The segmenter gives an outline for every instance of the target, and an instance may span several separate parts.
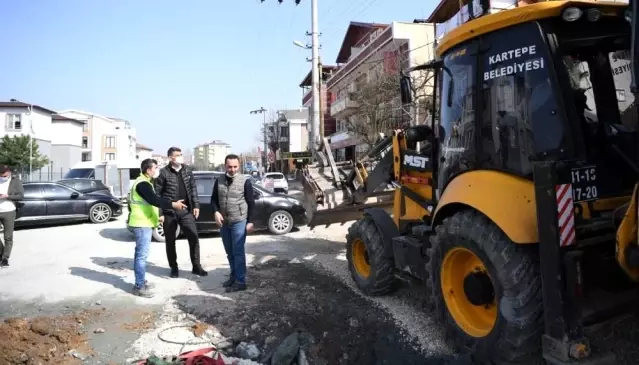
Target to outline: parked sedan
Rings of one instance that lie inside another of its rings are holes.
[[[37,224],[88,220],[94,223],[104,223],[115,217],[120,216],[123,211],[123,207],[119,200],[111,195],[98,192],[90,193],[83,193],[67,186],[56,182],[30,182],[24,184],[24,198],[17,205],[17,213],[16,226],[31,224]]]
[[[307,223],[306,211],[301,202],[297,199],[280,194],[270,192],[259,186],[253,184],[253,187],[256,206],[254,225],[255,230],[268,230],[274,234],[280,235],[288,233],[293,228]],[[216,232],[220,229],[216,224],[214,219],[212,207],[210,203],[211,196],[215,180],[220,176],[221,173],[198,171],[194,172],[197,190],[200,202],[200,215],[196,222],[198,232]],[[162,225],[153,231],[153,238],[157,241],[164,242],[164,233]],[[180,234],[178,226],[178,236]]]
[[[69,179],[64,179],[56,181],[61,184],[65,185],[78,191],[84,193],[95,193],[112,194],[110,189],[101,181],[96,179],[84,178],[73,178]]]
[[[276,172],[269,172],[264,175],[263,180],[264,181],[262,185],[268,188],[273,190],[275,192],[283,192],[284,194],[288,194],[289,187],[288,182],[286,178],[282,173]]]

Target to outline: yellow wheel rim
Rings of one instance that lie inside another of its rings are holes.
[[[441,269],[441,285],[443,297],[449,312],[459,327],[472,337],[485,337],[492,331],[497,319],[497,307],[492,280],[488,274],[486,268],[481,259],[468,249],[458,247],[449,251],[444,258]],[[480,282],[484,285],[477,285],[470,287],[471,283]],[[479,292],[482,296],[482,300],[477,299]],[[493,293],[492,297],[489,295],[491,289]]]
[[[368,255],[365,243],[361,239],[357,238],[353,240],[352,249],[352,260],[354,267],[356,271],[359,276],[365,279],[370,276],[370,264],[368,259]]]

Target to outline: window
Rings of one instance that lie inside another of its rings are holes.
[[[284,126],[280,127],[280,136],[283,137],[288,137],[289,135],[289,127],[287,126]]]
[[[196,184],[197,194],[200,195],[210,196],[212,194],[214,182],[214,179],[208,178],[196,178]]]
[[[476,66],[477,60],[476,51],[477,43],[474,41],[451,50],[444,58],[444,63],[449,72],[442,72],[441,95],[444,95],[441,110],[440,128],[437,132],[442,143],[440,152],[444,162],[441,165],[438,183],[438,188],[443,189],[447,183],[455,174],[474,167],[476,149],[475,144],[475,94]],[[454,88],[450,93],[450,100],[448,97],[450,87]]]
[[[5,130],[11,130],[18,131],[22,129],[21,120],[21,114],[6,114],[5,126]]]
[[[615,52],[608,52],[608,56],[615,86],[618,106],[622,125],[631,131],[636,131],[639,120],[635,106],[635,98],[630,88],[631,78],[630,50],[627,49]]]
[[[84,136],[86,137],[82,137],[82,148],[88,148],[88,137]]]
[[[84,132],[88,132],[88,121],[83,121],[82,131]]]
[[[105,148],[116,148],[116,137],[114,136],[106,136],[105,139]]]
[[[42,196],[42,192],[38,184],[24,184],[23,188],[24,190],[24,198],[27,199],[34,199],[41,198]]]
[[[111,160],[115,160],[116,158],[116,154],[114,153],[105,153],[105,157],[104,159],[108,161]]]
[[[73,192],[71,189],[64,187],[60,185],[52,184],[43,184],[41,185],[44,197],[48,198],[63,199],[69,198]]]
[[[556,99],[548,71],[552,64],[540,31],[537,24],[529,23],[518,26],[511,31],[485,35],[485,46],[490,50],[481,56],[483,102],[481,111],[482,159],[484,167],[505,170],[524,176],[530,176],[532,172],[531,158],[537,153],[551,152],[560,148],[564,138],[563,122],[557,110]]]
[[[90,154],[87,152],[83,153],[82,152],[82,156],[81,158],[82,162],[90,161]]]

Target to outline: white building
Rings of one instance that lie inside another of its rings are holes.
[[[226,156],[231,153],[231,145],[222,141],[214,140],[199,145],[195,147],[193,153],[194,159],[193,164],[196,169],[203,170],[212,170],[223,164]]]
[[[64,110],[57,114],[85,122],[83,133],[82,147],[82,161],[88,161],[99,162],[111,160],[135,160],[137,139],[136,138],[136,131],[128,121],[116,118],[110,118],[87,112],[76,110]]]
[[[55,176],[62,175],[78,163],[82,161],[82,146],[84,123],[85,122],[55,114],[52,117],[53,132],[51,138],[51,167]]]
[[[136,158],[141,161],[150,158],[152,158],[153,154],[153,149],[144,145],[137,143],[136,146]]]
[[[52,136],[54,132],[52,125],[52,115],[56,113],[54,111],[40,106],[12,100],[8,102],[0,102],[0,119],[4,121],[4,127],[2,135],[12,137],[20,135],[30,136],[37,144],[39,153],[44,156],[52,160],[51,149]],[[33,173],[32,179],[45,179],[58,178],[50,175],[55,170],[49,165]]]

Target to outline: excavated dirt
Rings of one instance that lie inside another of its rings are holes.
[[[252,285],[246,292],[227,294],[215,289],[214,296],[184,296],[175,298],[181,309],[193,315],[203,322],[213,325],[226,337],[232,338],[235,346],[241,341],[257,345],[261,352],[261,362],[266,362],[271,352],[290,334],[299,331],[307,341],[307,354],[310,364],[370,364],[403,365],[418,364],[422,365],[459,364],[459,360],[442,354],[426,356],[416,349],[414,339],[410,338],[386,313],[352,291],[336,278],[317,267],[273,260],[257,267],[250,268],[247,277]],[[203,312],[197,309],[203,307],[202,303],[208,303],[207,310]]]
[[[91,354],[92,350],[88,344],[87,333],[83,329],[83,325],[92,321],[103,314],[101,309],[91,309],[68,315],[49,317],[37,317],[29,319],[19,318],[7,318],[0,326],[0,364],[7,365],[21,364],[30,365],[48,364],[57,365],[69,365],[82,363],[79,358]]]

